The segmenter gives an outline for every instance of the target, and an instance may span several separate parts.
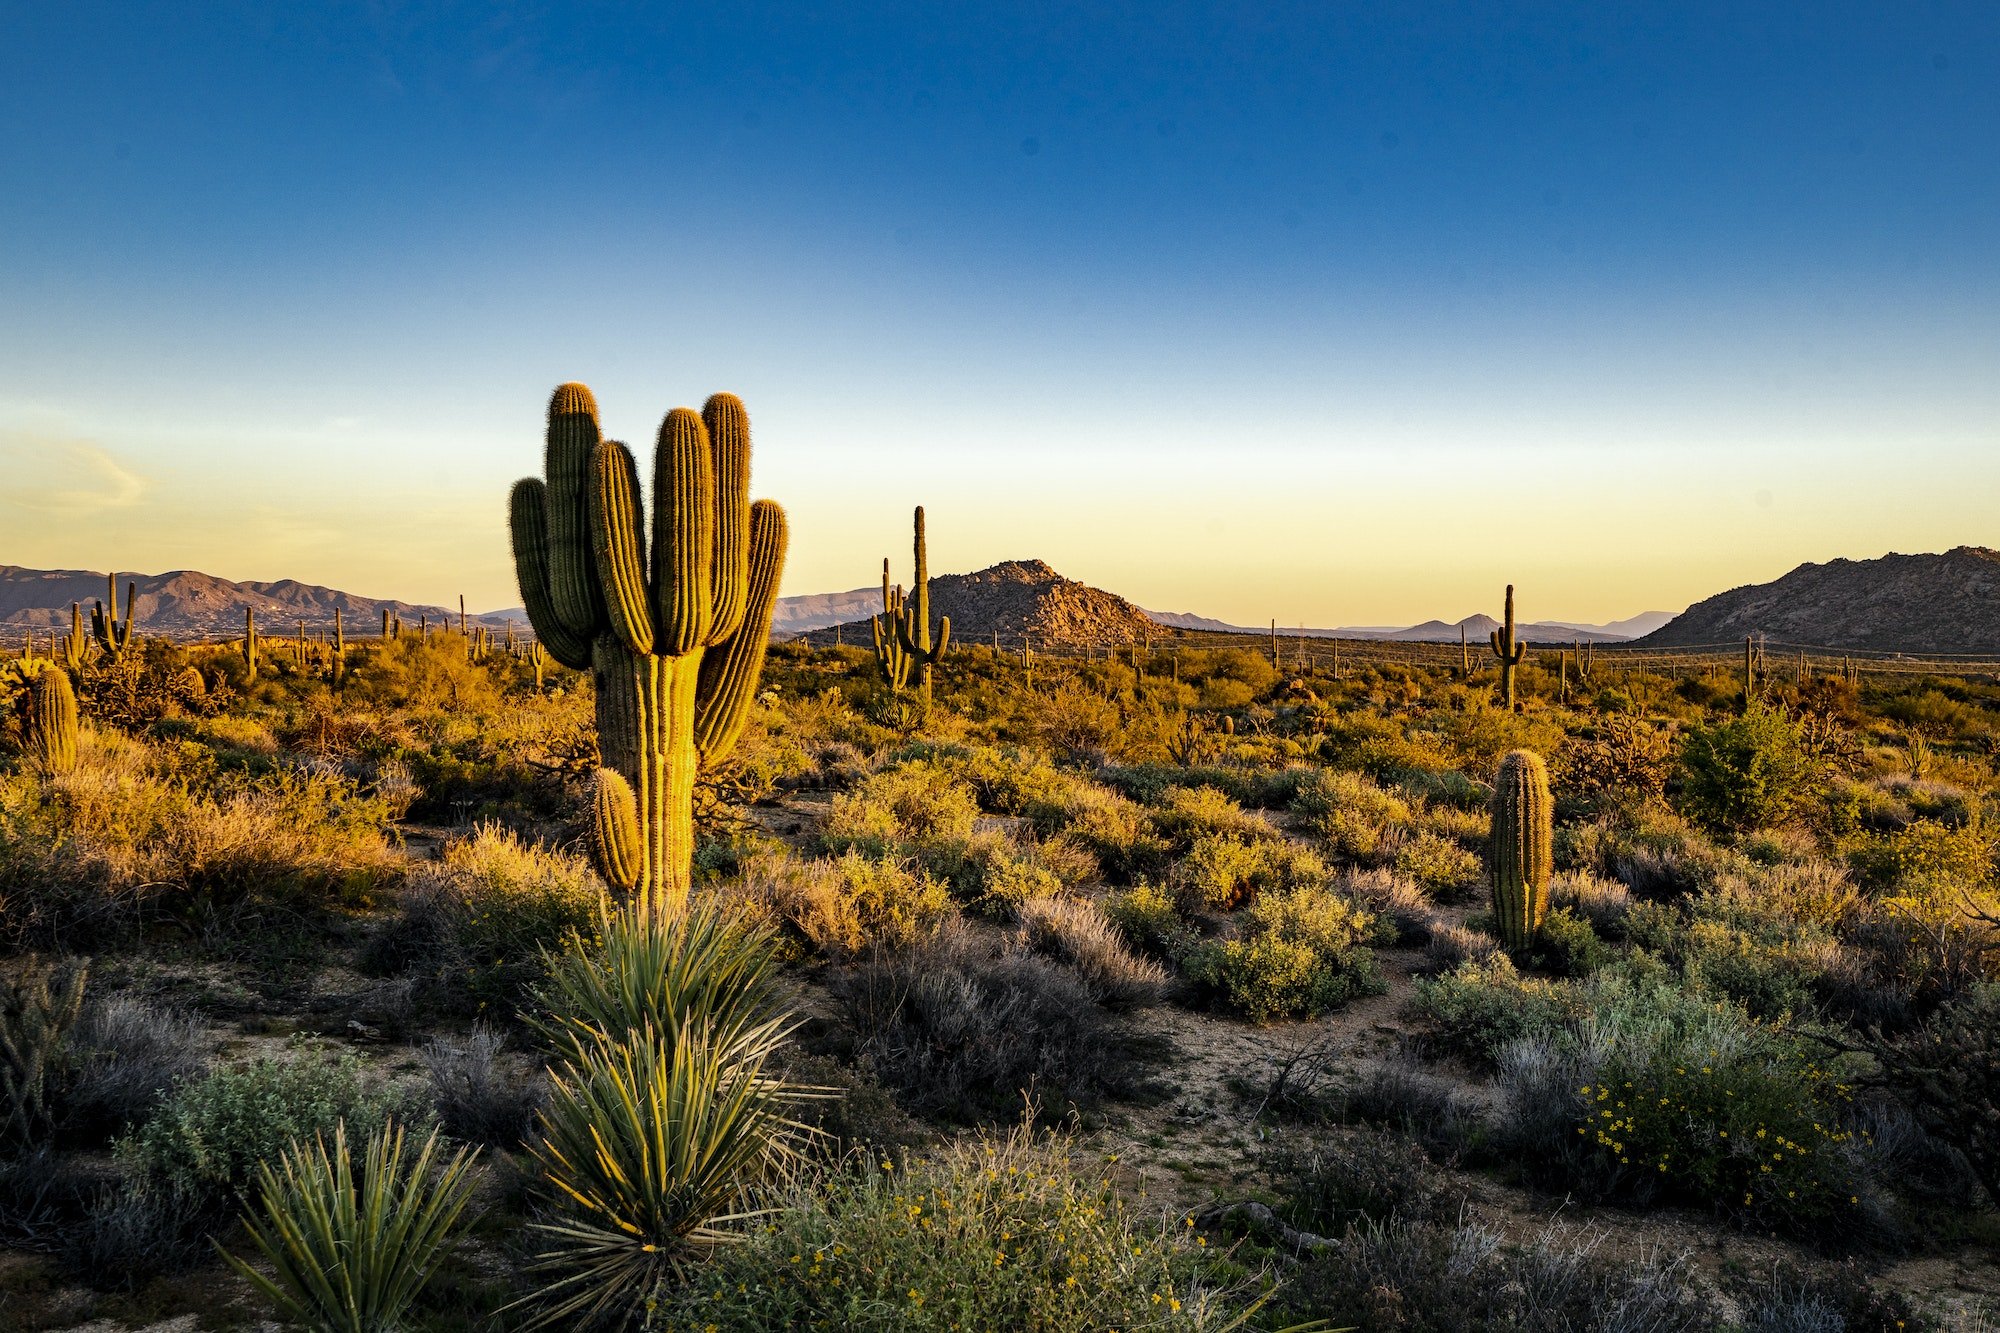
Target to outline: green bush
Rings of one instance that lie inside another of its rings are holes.
[[[357,1135],[372,1134],[398,1112],[407,1112],[415,1100],[407,1091],[392,1087],[370,1089],[363,1084],[360,1060],[348,1051],[336,1055],[305,1046],[288,1058],[262,1057],[246,1065],[224,1066],[198,1080],[178,1084],[146,1122],[115,1145],[120,1159],[147,1182],[200,1205],[218,1204],[250,1182],[259,1164],[275,1160],[291,1143],[331,1134],[341,1122]]]
[[[1279,1017],[1320,1014],[1358,995],[1377,991],[1384,987],[1368,941],[1379,939],[1376,917],[1323,888],[1301,888],[1263,895],[1243,913],[1244,937],[1199,945],[1182,962],[1188,977],[1216,993],[1260,1023]]]
[[[972,786],[932,761],[919,760],[874,773],[852,792],[836,795],[822,835],[831,849],[838,852],[853,848],[878,857],[902,844],[923,844],[970,837],[979,813],[977,798]]]
[[[1485,871],[1480,857],[1453,839],[1426,830],[1404,843],[1395,853],[1391,864],[1398,874],[1416,882],[1433,896],[1444,902],[1464,901],[1482,883]]]
[[[1681,782],[1678,800],[1683,811],[1710,828],[1740,830],[1770,826],[1800,806],[1813,792],[1821,777],[1821,765],[1805,744],[1799,726],[1778,709],[1755,704],[1741,716],[1707,726],[1692,727],[1683,735],[1678,752]]]
[[[819,953],[850,956],[875,943],[905,945],[933,927],[952,910],[950,891],[908,859],[871,859],[851,850],[837,859],[801,861],[782,853],[767,853],[754,858],[745,868],[744,891],[764,904]]]
[[[1199,836],[1186,856],[1172,870],[1171,880],[1180,902],[1190,910],[1233,910],[1266,894],[1280,890],[1323,887],[1330,875],[1326,865],[1315,853],[1290,841],[1263,839],[1250,842],[1230,835],[1208,834]]]
[[[1519,1038],[1553,1032],[1581,1012],[1583,1001],[1574,986],[1521,976],[1505,954],[1498,953],[1465,962],[1443,977],[1419,980],[1407,1008],[1411,1017],[1430,1026],[1426,1042],[1490,1068],[1503,1048]]]
[[[1022,1333],[1070,1333],[1092,1329],[1224,1330],[1255,1306],[1231,1288],[1228,1263],[1198,1243],[1185,1220],[1153,1224],[1133,1218],[1105,1173],[1079,1171],[1069,1141],[1017,1132],[947,1144],[929,1157],[902,1162],[860,1156],[841,1174],[771,1218],[745,1245],[731,1248],[660,1303],[653,1326],[676,1333],[759,1333],[775,1329],[842,1329],[865,1333],[948,1333],[952,1330],[1018,1330]]]
[[[1143,882],[1106,900],[1104,912],[1134,946],[1156,957],[1176,961],[1196,946],[1199,937],[1179,911],[1174,897],[1158,886]]]

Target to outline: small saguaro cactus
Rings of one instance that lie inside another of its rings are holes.
[[[101,602],[95,604],[92,614],[92,630],[107,659],[115,665],[123,653],[133,642],[135,616],[136,583],[128,582],[125,616],[121,623],[118,614],[115,573],[108,575],[108,606]]]
[[[763,660],[787,541],[786,517],[778,504],[749,500],[750,432],[744,405],[729,393],[710,396],[701,413],[677,407],[662,421],[655,452],[650,553],[636,462],[624,444],[600,438],[596,401],[587,386],[570,382],[554,391],[546,420],[546,478],[523,478],[511,492],[510,528],[518,581],[535,635],[559,663],[593,672],[598,739],[604,760],[594,782],[592,851],[599,872],[614,889],[634,893],[641,907],[663,917],[683,912],[691,881],[694,784],[700,769],[730,754],[748,718]]]
[[[1500,689],[1503,706],[1511,712],[1516,707],[1515,684],[1515,669],[1524,659],[1528,646],[1525,641],[1517,640],[1515,632],[1514,591],[1513,585],[1506,586],[1503,628],[1491,631],[1489,637],[1493,653],[1499,661],[1501,676]]]
[[[882,575],[883,612],[871,619],[875,659],[885,681],[894,693],[899,693],[908,684],[913,661],[904,646],[898,630],[905,610],[905,596],[900,585],[891,585],[889,559],[884,557]]]
[[[929,620],[930,605],[925,515],[922,505],[914,510],[914,578],[910,591],[905,598],[901,615],[895,618],[896,636],[920,684],[926,705],[931,699],[933,666],[945,656],[950,644],[951,626],[949,617],[941,617],[934,640]]]
[[[1491,807],[1490,851],[1493,910],[1500,939],[1510,948],[1524,948],[1537,934],[1547,910],[1549,881],[1553,866],[1552,803],[1546,767],[1540,755],[1526,749],[1509,752],[1499,764]]]
[[[29,682],[22,717],[24,738],[29,752],[44,770],[53,774],[68,773],[76,768],[78,749],[78,714],[74,692],[68,674],[59,668],[51,666],[42,670]]]
[[[528,644],[527,659],[534,671],[535,686],[537,693],[541,692],[544,686],[544,678],[549,658],[538,639]]]
[[[259,668],[259,641],[254,618],[254,608],[245,606],[245,632],[241,649],[242,655],[246,668],[246,678],[255,681]]]
[[[73,601],[71,626],[68,635],[55,641],[55,656],[68,671],[80,671],[88,662],[91,650],[91,641],[84,629],[80,606]]]
[[[1469,653],[1469,645],[1465,626],[1462,622],[1459,627],[1461,632],[1461,644],[1460,673],[1461,679],[1469,679],[1471,675],[1471,661]]]

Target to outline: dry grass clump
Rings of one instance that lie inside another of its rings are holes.
[[[964,1121],[1016,1114],[1027,1097],[1055,1111],[1067,1103],[1089,1105],[1109,1094],[1131,1093],[1138,1085],[1138,1062],[1156,1053],[1115,1028],[1084,977],[1071,967],[1026,951],[1015,937],[949,920],[938,932],[899,952],[878,951],[834,985],[867,1065],[913,1110]]]
[[[1046,897],[1024,900],[1017,913],[1028,948],[1067,964],[1081,977],[1099,1002],[1112,1009],[1137,1008],[1158,1003],[1164,996],[1170,977],[1158,963],[1130,951],[1118,929],[1095,903],[1080,898]]]
[[[129,924],[142,910],[169,912],[210,930],[255,919],[264,908],[296,911],[365,908],[400,875],[401,861],[386,836],[387,808],[339,775],[303,767],[279,767],[256,773],[217,770],[208,750],[192,745],[154,745],[105,730],[84,731],[76,770],[46,782],[18,772],[0,780],[0,899],[9,905],[2,928],[16,939],[53,935],[74,927],[113,929]]]

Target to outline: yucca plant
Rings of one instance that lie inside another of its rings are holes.
[[[538,1115],[540,1135],[532,1147],[555,1218],[533,1225],[551,1244],[537,1255],[532,1270],[555,1278],[526,1301],[537,1309],[529,1327],[571,1327],[634,1313],[664,1282],[713,1247],[741,1239],[743,1226],[768,1211],[755,1205],[760,1192],[799,1163],[799,1144],[812,1133],[788,1114],[809,1093],[765,1072],[766,1063],[790,1029],[778,1018],[724,1035],[705,1020],[690,1021],[673,1038],[650,1023],[613,1035],[579,1026],[568,1029],[568,1046],[551,1071],[549,1100]]]
[[[223,1252],[230,1265],[273,1300],[282,1314],[316,1333],[391,1333],[401,1327],[402,1316],[437,1269],[457,1231],[472,1193],[476,1149],[463,1148],[441,1165],[437,1133],[433,1132],[413,1154],[406,1152],[403,1128],[390,1124],[369,1137],[362,1155],[361,1178],[357,1183],[344,1122],[336,1125],[330,1150],[323,1137],[291,1146],[277,1162],[258,1167],[259,1205],[244,1221],[253,1243],[274,1272],[269,1277],[235,1255]]]
[[[686,1027],[702,1022],[723,1039],[769,1020],[775,1008],[779,940],[769,927],[732,920],[709,901],[693,903],[684,914],[663,920],[634,906],[604,909],[598,945],[577,941],[547,960],[548,977],[537,996],[545,1013],[530,1021],[553,1046],[566,1050],[575,1031],[590,1030],[615,1038],[650,1026],[671,1044]]]

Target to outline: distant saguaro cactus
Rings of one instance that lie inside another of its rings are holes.
[[[121,623],[118,614],[115,573],[108,576],[108,590],[109,606],[101,602],[95,604],[92,614],[92,630],[99,644],[108,659],[115,665],[133,641],[135,616],[136,584],[129,581],[124,619]]]
[[[935,639],[931,629],[925,512],[921,505],[914,510],[914,578],[899,615],[895,617],[896,637],[918,679],[927,705],[931,697],[933,666],[947,654],[951,637],[950,617],[940,617]]]
[[[72,602],[72,620],[69,633],[64,637],[55,641],[55,656],[69,672],[81,671],[90,659],[91,641],[84,629],[79,603]]]
[[[734,395],[714,394],[700,413],[676,407],[658,432],[653,481],[653,532],[649,553],[636,461],[623,443],[601,439],[595,399],[587,387],[572,382],[556,389],[547,412],[545,476],[516,482],[510,500],[510,530],[518,580],[535,635],[558,662],[594,673],[600,752],[593,802],[593,858],[606,881],[661,917],[682,912],[691,881],[693,787],[700,768],[729,754],[747,721],[764,656],[788,536],[784,512],[772,501],[749,501],[750,434],[746,411]]]
[[[258,674],[260,662],[259,641],[254,618],[254,608],[245,606],[245,633],[241,650],[246,669],[246,678],[254,682]]]
[[[1505,597],[1504,627],[1490,632],[1491,648],[1500,664],[1501,676],[1500,690],[1503,706],[1510,711],[1516,708],[1515,685],[1515,669],[1523,661],[1528,646],[1526,642],[1517,640],[1515,632],[1514,591],[1513,585],[1507,585]]]
[[[1497,771],[1492,806],[1490,850],[1494,918],[1501,940],[1513,949],[1526,946],[1538,932],[1548,906],[1548,885],[1553,865],[1552,840],[1553,805],[1544,760],[1532,750],[1515,750],[1504,756]]]
[[[550,659],[539,641],[535,640],[528,645],[527,658],[534,671],[535,687],[538,693],[543,690],[545,672]]]
[[[882,578],[883,611],[871,619],[875,660],[884,680],[894,693],[899,693],[908,684],[913,662],[905,648],[898,630],[905,610],[905,596],[901,587],[890,582],[890,561],[886,556],[883,561]]]
[[[53,774],[70,773],[77,765],[79,722],[75,696],[69,677],[62,669],[50,666],[37,673],[29,683],[22,717],[24,738],[29,752],[44,770]]]

